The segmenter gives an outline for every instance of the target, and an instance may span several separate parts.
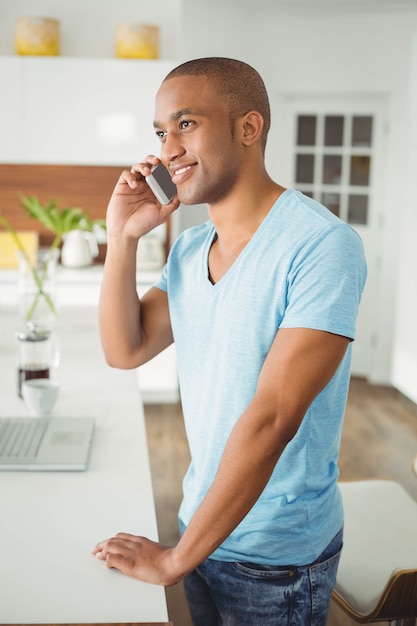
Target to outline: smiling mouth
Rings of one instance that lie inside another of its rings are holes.
[[[182,167],[181,167],[173,171],[172,171],[171,175],[172,177],[172,181],[177,185],[185,179],[190,171],[195,167],[195,164],[191,164],[193,165],[189,165]]]

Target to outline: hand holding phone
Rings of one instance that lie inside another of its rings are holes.
[[[168,171],[162,163],[158,163],[157,165],[153,166],[151,174],[144,178],[152,190],[159,202],[163,205],[169,204],[169,203],[176,194],[176,187],[172,181],[171,177]]]

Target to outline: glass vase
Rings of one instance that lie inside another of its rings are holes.
[[[34,258],[30,259],[27,255],[19,252],[19,272],[18,277],[19,313],[20,321],[25,324],[31,323],[45,327],[52,330],[56,323],[58,311],[56,281],[57,265],[59,257],[59,249],[39,248]]]

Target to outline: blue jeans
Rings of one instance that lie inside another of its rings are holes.
[[[185,579],[185,591],[194,626],[326,626],[331,595],[336,582],[336,574],[342,546],[344,532],[340,531],[314,563],[303,566],[278,566],[258,565],[251,563],[233,563],[208,559],[199,566]]]

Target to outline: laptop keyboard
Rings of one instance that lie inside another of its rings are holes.
[[[31,458],[35,457],[39,449],[41,441],[47,425],[47,420],[36,418],[28,420],[18,418],[10,420],[0,418],[0,457],[4,458],[21,459]]]

